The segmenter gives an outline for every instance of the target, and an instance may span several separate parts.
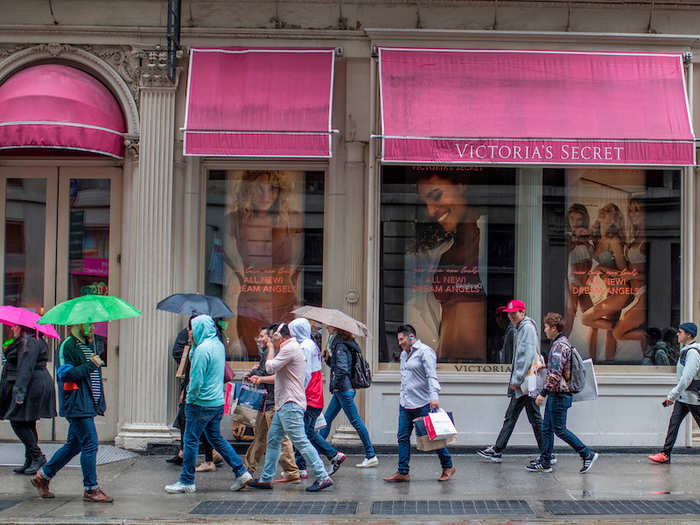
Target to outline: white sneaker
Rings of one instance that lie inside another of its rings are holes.
[[[376,467],[378,464],[378,459],[376,455],[371,458],[365,458],[361,463],[354,465],[358,468],[365,468]]]
[[[238,491],[242,489],[253,479],[251,474],[247,471],[241,475],[236,478],[233,484],[230,488],[233,491]]]
[[[195,484],[184,484],[179,481],[176,484],[166,485],[164,489],[166,493],[174,494],[185,493],[196,493],[196,488]]]

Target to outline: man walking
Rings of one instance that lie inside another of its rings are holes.
[[[247,451],[244,460],[244,464],[249,472],[254,474],[260,461],[264,456],[267,445],[268,432],[275,413],[274,374],[269,375],[265,369],[266,359],[274,357],[274,348],[270,337],[278,325],[274,325],[263,327],[256,338],[256,342],[260,356],[260,365],[244,375],[244,378],[257,385],[262,385],[267,391],[263,408],[263,414],[257,420],[254,439]],[[281,452],[279,462],[283,470],[283,480],[289,482],[300,482],[301,476],[294,458],[294,451],[290,440],[285,436],[281,444]]]
[[[282,440],[285,434],[289,436],[292,443],[300,452],[309,465],[311,470],[316,478],[312,485],[305,488],[309,492],[316,492],[332,486],[333,482],[326,471],[317,451],[309,441],[304,430],[304,412],[306,408],[306,397],[304,389],[304,382],[306,371],[306,363],[302,349],[292,336],[287,325],[282,322],[273,335],[273,343],[278,355],[265,363],[266,372],[275,374],[275,405],[276,411],[268,432],[267,449],[264,469],[261,477],[248,483],[250,487],[262,489],[271,489],[279,458]]]
[[[661,464],[670,463],[672,450],[676,440],[679,428],[688,413],[691,413],[696,422],[700,425],[700,378],[698,374],[700,370],[700,346],[695,340],[698,330],[697,325],[691,322],[687,322],[680,325],[677,336],[678,341],[681,346],[681,351],[676,367],[676,371],[678,383],[670,392],[662,403],[665,408],[674,404],[674,408],[669,423],[663,451],[647,457],[654,463]]]
[[[225,364],[225,349],[218,336],[213,319],[206,315],[200,315],[192,320],[192,335],[195,346],[190,352],[190,379],[187,391],[185,411],[186,419],[184,442],[182,471],[178,482],[164,487],[167,493],[193,493],[197,491],[194,482],[195,464],[202,432],[208,441],[232,468],[236,478],[230,490],[237,491],[245,487],[252,479],[234,449],[221,435],[220,424],[224,409],[223,383]]]
[[[311,337],[311,326],[308,320],[304,318],[298,318],[289,323],[290,332],[302,348],[306,362],[305,389],[307,406],[304,416],[304,423],[306,436],[319,453],[325,456],[330,461],[331,467],[330,475],[335,474],[346,458],[345,454],[337,450],[315,431],[315,424],[324,407],[321,351]],[[295,460],[298,468],[302,471],[306,471],[306,463],[302,455],[296,449]],[[286,480],[285,474],[281,480]]]
[[[543,472],[548,473],[552,471],[551,461],[555,435],[572,447],[580,456],[583,462],[580,473],[585,473],[589,471],[600,454],[592,451],[572,432],[566,427],[567,413],[572,404],[572,393],[570,388],[572,369],[572,346],[563,332],[565,324],[561,314],[549,312],[544,319],[544,330],[546,335],[552,342],[547,365],[547,374],[542,391],[536,397],[537,406],[541,406],[546,402],[546,406],[542,432],[542,445],[540,457],[529,464],[526,469],[531,472]]]
[[[507,313],[511,323],[515,328],[515,337],[512,370],[508,388],[508,395],[511,399],[505,414],[504,422],[495,444],[477,452],[478,455],[494,462],[502,462],[502,452],[506,447],[523,408],[525,409],[539,448],[541,451],[542,437],[542,417],[538,406],[533,398],[522,392],[521,385],[525,379],[525,375],[530,368],[539,350],[539,341],[536,323],[527,315],[524,303],[519,300],[511,300],[503,311]],[[557,461],[553,457],[552,464]]]
[[[409,468],[410,456],[410,438],[413,431],[414,419],[426,416],[430,411],[439,409],[439,398],[440,386],[436,371],[436,355],[434,350],[417,339],[415,329],[410,325],[406,324],[399,327],[397,333],[397,343],[402,350],[400,359],[401,382],[398,427],[398,471],[391,476],[383,479],[388,482],[410,482]],[[442,472],[437,481],[448,481],[454,474],[456,469],[453,465],[451,456],[446,448],[435,450],[441,462]]]
[[[79,453],[83,479],[84,492],[83,501],[99,503],[112,503],[113,499],[105,494],[98,485],[96,465],[98,446],[98,439],[94,419],[98,415],[104,415],[106,408],[101,370],[104,363],[96,353],[92,341],[92,324],[71,325],[71,335],[63,341],[58,351],[58,367],[56,374],[59,393],[59,414],[68,420],[69,426],[66,442],[34,476],[31,482],[42,498],[53,498],[54,494],[50,490],[50,480],[74,457]]]

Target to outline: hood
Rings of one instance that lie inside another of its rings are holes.
[[[310,339],[311,335],[311,327],[310,323],[307,319],[303,318],[297,318],[290,322],[288,326],[291,334],[296,340],[299,344],[305,339]]]
[[[199,315],[192,320],[192,324],[193,338],[196,345],[201,344],[204,340],[212,338],[217,338],[217,333],[214,321],[209,315]]]

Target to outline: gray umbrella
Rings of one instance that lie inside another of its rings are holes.
[[[208,315],[214,318],[229,318],[235,316],[230,309],[220,298],[201,294],[197,294],[191,293],[187,294],[183,293],[178,293],[170,296],[162,300],[157,304],[156,309],[178,314],[191,315]]]

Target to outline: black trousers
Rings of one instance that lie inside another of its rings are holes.
[[[666,455],[670,457],[673,448],[678,434],[679,427],[689,412],[691,413],[696,422],[700,425],[700,406],[696,405],[692,405],[678,401],[675,401],[673,411],[670,419],[663,451]]]
[[[497,452],[501,452],[506,448],[511,435],[523,408],[525,408],[528,419],[531,425],[537,442],[538,447],[541,451],[542,429],[542,418],[539,407],[536,404],[534,399],[527,395],[524,395],[517,398],[514,395],[511,399],[505,414],[503,426],[498,436],[494,449]]]
[[[21,421],[11,420],[10,423],[13,430],[25,447],[25,457],[32,459],[41,456],[42,452],[38,444],[38,436],[36,426],[36,421]]]

